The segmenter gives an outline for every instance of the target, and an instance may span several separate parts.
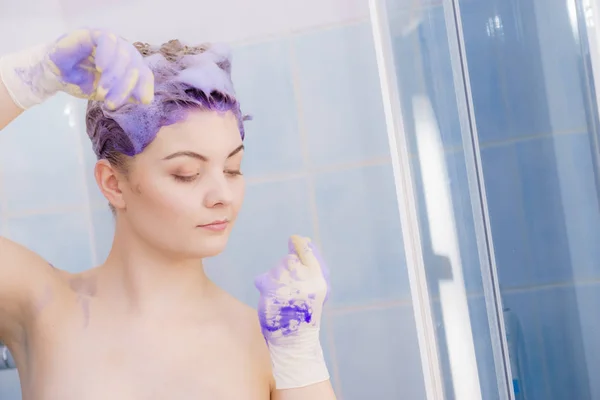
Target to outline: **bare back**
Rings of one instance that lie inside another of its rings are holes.
[[[8,296],[20,294],[12,299],[13,309],[0,310],[11,324],[4,323],[2,338],[13,352],[19,372],[24,400],[89,400],[110,398],[119,399],[234,399],[269,400],[272,382],[269,355],[254,312],[216,287],[211,295],[210,307],[200,304],[184,304],[162,315],[142,316],[118,307],[107,296],[110,291],[98,277],[103,273],[100,268],[74,275],[54,268],[31,251],[2,238],[4,263],[10,254],[14,265],[27,263],[17,268],[24,279],[15,279],[12,292],[1,287],[3,304],[10,300]],[[0,269],[0,274],[9,275],[5,264]]]

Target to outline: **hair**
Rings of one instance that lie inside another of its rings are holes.
[[[154,98],[151,104],[147,105],[128,103],[114,110],[108,109],[102,101],[88,101],[86,116],[86,128],[94,151],[98,159],[105,159],[121,173],[126,174],[130,158],[142,152],[154,139],[160,128],[181,121],[191,109],[223,112],[232,111],[237,118],[241,137],[245,138],[244,121],[251,118],[242,115],[231,79],[231,58],[229,50],[225,46],[205,44],[193,47],[185,46],[178,40],[172,40],[159,46],[152,46],[146,43],[136,42],[134,46],[144,58],[144,62],[149,66],[154,75]]]

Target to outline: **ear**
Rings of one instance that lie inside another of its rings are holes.
[[[105,159],[101,159],[96,163],[94,171],[95,178],[99,189],[104,196],[115,209],[124,209],[126,205],[120,185],[121,181],[124,180],[124,176],[120,173]]]

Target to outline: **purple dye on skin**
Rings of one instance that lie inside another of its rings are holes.
[[[202,53],[183,55],[174,60],[168,60],[161,54],[153,54],[143,59],[154,75],[155,98],[150,105],[126,104],[111,111],[101,102],[89,101],[86,120],[88,134],[92,142],[93,149],[99,159],[104,158],[109,154],[115,152],[131,156],[141,153],[154,139],[160,128],[182,121],[192,109],[212,111],[223,113],[230,111],[236,116],[242,140],[245,134],[243,122],[249,118],[242,115],[231,81],[231,57],[226,47],[212,46],[205,49]]]

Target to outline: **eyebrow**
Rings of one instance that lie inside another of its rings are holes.
[[[189,157],[197,159],[203,161],[208,161],[208,158],[206,156],[190,151],[178,151],[167,156],[162,160],[170,160],[179,157]],[[228,158],[232,157],[243,150],[244,150],[244,145],[242,144],[232,151],[227,157]]]

